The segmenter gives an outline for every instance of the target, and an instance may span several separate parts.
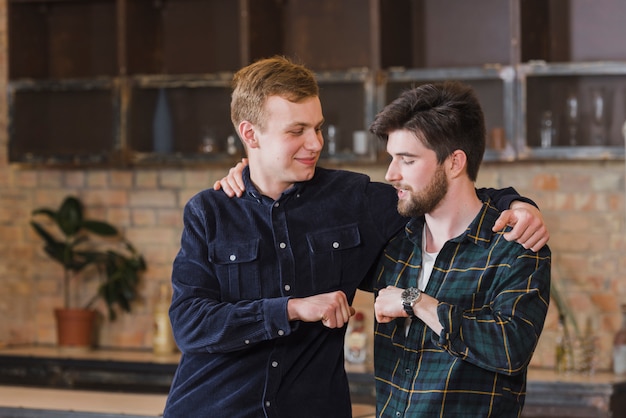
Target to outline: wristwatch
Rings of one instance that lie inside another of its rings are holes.
[[[416,319],[417,317],[414,312],[413,307],[420,300],[422,292],[417,288],[411,287],[404,290],[401,295],[401,300],[404,308],[407,313],[411,319]]]

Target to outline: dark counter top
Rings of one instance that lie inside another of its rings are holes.
[[[58,389],[70,389],[82,391],[113,392],[144,395],[166,395],[181,355],[156,355],[149,351],[117,350],[70,350],[53,347],[11,347],[0,349],[0,386]],[[592,375],[572,374],[558,374],[551,370],[530,368],[528,378],[526,403],[522,417],[530,418],[593,418],[626,417],[626,376],[616,376],[612,373],[602,372]],[[374,380],[371,364],[363,365],[346,364],[353,401],[359,404],[373,404],[375,399]]]
[[[0,349],[0,384],[9,385],[71,389],[95,390],[140,393],[167,393],[179,360],[179,353],[165,356],[155,355],[151,351],[113,350],[78,350],[53,347],[15,347]]]
[[[0,385],[11,385],[65,389],[95,390],[140,393],[162,393],[167,394],[180,357],[179,353],[168,355],[157,355],[145,350],[74,350],[55,347],[27,346],[0,349]],[[346,364],[353,398],[358,403],[374,403],[374,380],[371,365],[356,365]]]

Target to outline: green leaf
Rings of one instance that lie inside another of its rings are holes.
[[[70,196],[65,199],[56,215],[57,223],[65,235],[70,237],[76,235],[82,227],[83,223],[83,206],[77,198]]]
[[[118,230],[110,224],[102,221],[89,220],[85,220],[82,224],[83,228],[91,232],[101,236],[114,236],[118,234]]]

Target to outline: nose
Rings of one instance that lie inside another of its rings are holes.
[[[390,162],[387,170],[385,175],[385,179],[386,181],[391,183],[399,180],[401,176],[400,177],[399,171],[397,168],[397,162],[392,158]]]
[[[324,143],[324,139],[321,130],[313,130],[311,134],[308,134],[306,140],[305,144],[305,148],[310,151],[319,152],[322,150]]]

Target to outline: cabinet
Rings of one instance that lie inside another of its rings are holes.
[[[518,69],[519,102],[518,125],[518,148],[520,158],[528,159],[553,158],[624,158],[624,136],[623,127],[626,120],[626,45],[619,40],[626,38],[626,26],[622,25],[626,17],[626,3],[613,0],[604,0],[592,3],[584,0],[553,0],[546,3],[541,27],[537,30],[536,17],[528,13],[522,13],[522,44],[525,32],[535,39],[535,48],[522,48],[522,64]],[[541,122],[550,116],[551,132]]]
[[[373,137],[368,139],[368,152],[353,153],[353,132],[366,130],[375,113],[404,89],[420,83],[455,78],[473,85],[484,107],[489,135],[486,160],[549,158],[623,158],[621,127],[626,114],[626,60],[626,46],[620,41],[626,34],[626,4],[613,0],[505,0],[287,0],[8,0],[9,48],[9,160],[15,163],[77,166],[137,166],[157,164],[232,164],[241,154],[242,148],[229,146],[228,139],[234,135],[229,116],[230,81],[235,70],[259,58],[283,53],[311,67],[318,77],[326,124],[336,129],[337,152],[323,155],[327,163],[356,162],[377,163],[382,153]],[[571,90],[576,92],[578,102],[577,141],[571,144],[564,128],[565,104]],[[603,122],[604,136],[590,132],[590,114],[596,91],[605,91]],[[550,147],[542,147],[540,125],[545,112],[551,111],[552,135]]]

